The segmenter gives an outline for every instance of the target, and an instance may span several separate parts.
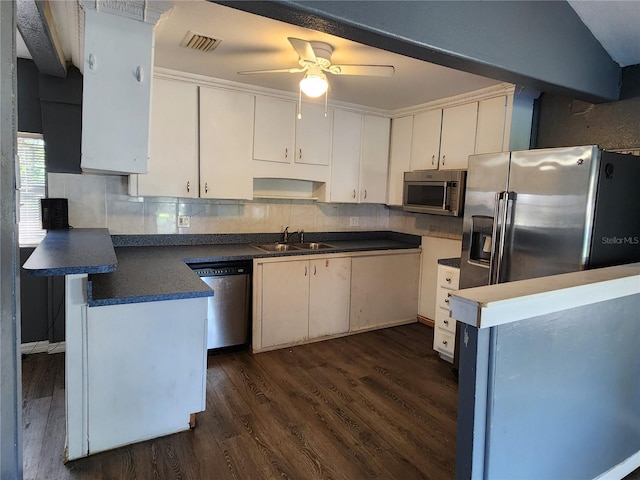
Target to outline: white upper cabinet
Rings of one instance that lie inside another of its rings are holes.
[[[348,203],[385,203],[386,199],[389,147],[390,119],[335,109],[334,114],[332,163],[331,176],[331,202]]]
[[[412,133],[414,117],[412,115],[398,118],[392,120],[391,133],[388,184],[388,205],[402,206],[403,197],[403,190],[404,172],[409,171],[410,169],[412,141]]]
[[[346,203],[357,203],[359,199],[359,175],[362,139],[362,114],[336,109],[334,113],[333,134],[333,147],[331,169],[331,202]]]
[[[440,169],[467,169],[468,165],[468,156],[474,154],[475,146],[478,102],[471,103],[443,109],[442,122],[442,128],[440,146]]]
[[[143,196],[198,197],[198,87],[194,84],[155,77],[153,86],[150,127],[150,149],[149,170],[147,174],[132,176],[130,181],[137,187],[137,191],[133,188],[132,193]]]
[[[296,141],[294,162],[302,164],[321,165],[328,166],[330,162],[331,144],[331,118],[328,114],[325,117],[325,108],[323,104],[302,103],[302,118],[296,120],[295,143]]]
[[[295,135],[296,103],[289,101],[263,96],[255,96],[255,119],[253,141],[253,158],[259,160],[283,163],[291,163],[294,155]]]
[[[411,161],[410,170],[426,170],[437,169],[439,164],[440,144],[442,113],[442,109],[434,109],[414,115],[413,126],[413,132],[411,146]]]
[[[390,119],[376,116],[364,115],[363,120],[362,149],[360,167],[360,203],[371,203],[384,204],[387,200],[388,166],[389,158]]]
[[[302,106],[302,118],[297,118],[297,104],[292,101],[258,95],[255,102],[255,121],[253,137],[253,159],[282,163],[296,163],[314,165],[329,165],[331,150],[331,117],[324,114],[324,105],[305,102]]]
[[[507,99],[506,95],[479,101],[478,111],[475,152],[477,154],[499,152],[503,151]]]
[[[253,199],[253,178],[251,172],[252,148],[254,113],[254,97],[249,94],[200,86],[200,197],[205,198],[230,199]]]
[[[148,168],[150,103],[153,51],[153,25],[147,23],[87,8],[85,12],[82,124],[82,145],[81,166],[83,170],[118,173],[146,173]]]

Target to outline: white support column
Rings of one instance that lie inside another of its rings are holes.
[[[65,276],[65,298],[66,320],[65,340],[66,344],[65,371],[66,420],[65,461],[83,457],[88,455],[88,386],[86,366],[87,362],[87,274],[77,274]]]

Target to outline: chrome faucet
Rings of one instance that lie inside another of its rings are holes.
[[[282,238],[283,243],[287,243],[292,235],[299,234],[300,236],[300,242],[303,243],[304,241],[304,234],[303,230],[291,232],[289,232],[289,226],[285,227],[282,233],[283,237]]]

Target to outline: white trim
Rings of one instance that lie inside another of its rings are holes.
[[[400,109],[388,110],[329,99],[328,105],[346,110],[386,117],[395,118],[414,114],[438,108],[442,108],[471,103],[477,101],[502,95],[511,96],[515,93],[515,85],[507,83],[492,86],[466,93]],[[262,95],[298,101],[298,94],[294,93],[254,86],[233,81],[159,67],[154,67],[154,77],[178,81],[196,83],[200,85],[258,95]]]
[[[628,475],[636,469],[640,467],[640,451],[638,451],[620,463],[598,476],[593,480],[620,480]]]
[[[451,294],[451,316],[459,321],[481,328],[487,328],[520,320],[640,293],[640,263],[596,269],[480,287],[456,291]]]

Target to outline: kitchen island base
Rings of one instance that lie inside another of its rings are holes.
[[[87,303],[87,275],[79,274],[66,276],[67,300],[65,385],[66,389],[66,460],[71,460],[109,449],[189,429],[193,420],[193,414],[204,410],[206,386],[206,358],[207,298],[194,298],[90,307]]]

